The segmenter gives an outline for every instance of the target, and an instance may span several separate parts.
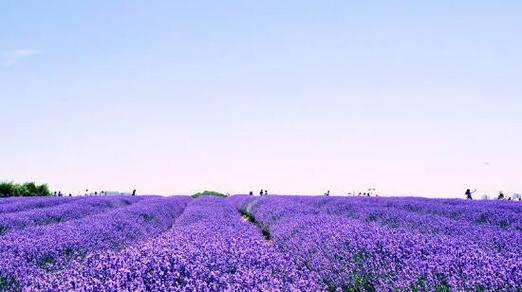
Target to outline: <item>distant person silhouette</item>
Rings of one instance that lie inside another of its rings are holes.
[[[266,189],[264,192],[265,197],[267,194],[268,196],[268,191]]]
[[[505,198],[505,197],[502,191],[500,191],[497,199],[500,200],[506,199]]]
[[[136,194],[136,189],[134,189],[132,193],[132,196],[135,196]]]
[[[259,195],[262,196],[263,196],[263,192],[264,194],[263,189],[261,189]]]
[[[466,197],[466,199],[472,200],[472,195],[475,191],[476,193],[476,190],[472,191],[469,189],[467,189],[465,193]]]
[[[328,196],[330,195],[330,190],[329,190],[323,195]]]
[[[251,192],[250,190],[249,195],[252,196],[253,194],[252,190]]]

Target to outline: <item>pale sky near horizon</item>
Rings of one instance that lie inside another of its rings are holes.
[[[234,193],[258,192],[261,187],[281,194],[321,194],[327,190],[339,194],[375,187],[378,193],[438,197],[462,197],[466,187],[478,189],[476,195],[495,195],[498,191],[522,193],[522,1],[117,1],[1,1],[0,9],[0,180],[35,180],[67,193],[101,189],[126,191],[136,188],[138,193],[189,194],[205,189]]]

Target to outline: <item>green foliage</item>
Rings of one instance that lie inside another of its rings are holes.
[[[214,196],[221,197],[225,197],[227,196],[223,194],[215,191],[211,191],[205,190],[206,191],[195,193],[197,194],[192,195],[193,198],[197,198],[201,196]]]
[[[0,274],[0,291],[20,291],[21,289],[20,285],[11,277],[5,277]]]
[[[140,215],[143,220],[143,221],[148,223],[154,220],[154,216],[153,216],[150,214],[142,214]]]
[[[51,192],[46,184],[38,185],[33,182],[28,182],[21,184],[16,183],[12,182],[0,182],[0,197],[23,196],[50,196]]]
[[[41,269],[49,271],[52,271],[55,266],[56,262],[55,258],[49,255],[46,255],[38,259],[38,265]]]

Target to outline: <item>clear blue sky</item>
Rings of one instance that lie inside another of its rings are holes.
[[[0,180],[45,182],[65,192],[80,192],[85,189],[128,190],[136,187],[140,193],[185,194],[207,188],[233,193],[269,188],[269,192],[319,194],[329,189],[335,194],[375,187],[380,193],[432,196],[461,196],[466,187],[477,188],[479,193],[522,192],[522,1],[294,1],[2,1],[0,5]]]

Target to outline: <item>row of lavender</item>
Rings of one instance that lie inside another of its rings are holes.
[[[112,251],[101,253],[92,253],[83,260],[62,271],[33,279],[27,290],[60,291],[76,290],[81,291],[319,291],[327,289],[320,284],[317,273],[295,264],[288,254],[279,252],[268,242],[263,239],[257,227],[242,220],[236,209],[229,199],[203,197],[192,201],[175,223],[173,228],[156,238],[139,245],[133,245],[121,251]]]
[[[16,290],[26,289],[30,283],[63,269],[93,253],[122,249],[131,244],[137,243],[158,235],[171,227],[175,218],[180,215],[190,201],[189,197],[162,198],[158,197],[94,197],[90,198],[65,198],[61,199],[47,198],[43,200],[39,198],[2,203],[5,211],[0,217],[5,232],[0,238],[0,290]]]
[[[90,198],[69,198],[65,200],[59,200],[59,204],[41,207],[36,207],[29,209],[24,209],[17,212],[6,212],[0,215],[0,236],[15,230],[20,230],[28,227],[54,224],[80,218],[94,214],[100,213],[114,208],[128,205],[138,201],[142,198],[140,197],[92,197]],[[46,199],[51,201],[54,199],[48,198]]]
[[[398,199],[372,198],[283,197],[273,196],[258,198],[239,196],[232,199],[239,210],[250,217],[270,237],[277,251],[290,254],[294,263],[304,266],[320,275],[322,283],[331,289],[354,290],[390,290],[515,291],[522,289],[522,231],[519,226],[522,208],[519,204],[484,202],[469,202],[461,200],[431,200],[414,198]]]
[[[32,197],[28,198],[20,197],[13,197],[11,198],[0,198],[0,214],[13,213],[26,210],[44,208],[58,205],[77,200],[84,199],[80,197],[69,198],[61,197]]]

